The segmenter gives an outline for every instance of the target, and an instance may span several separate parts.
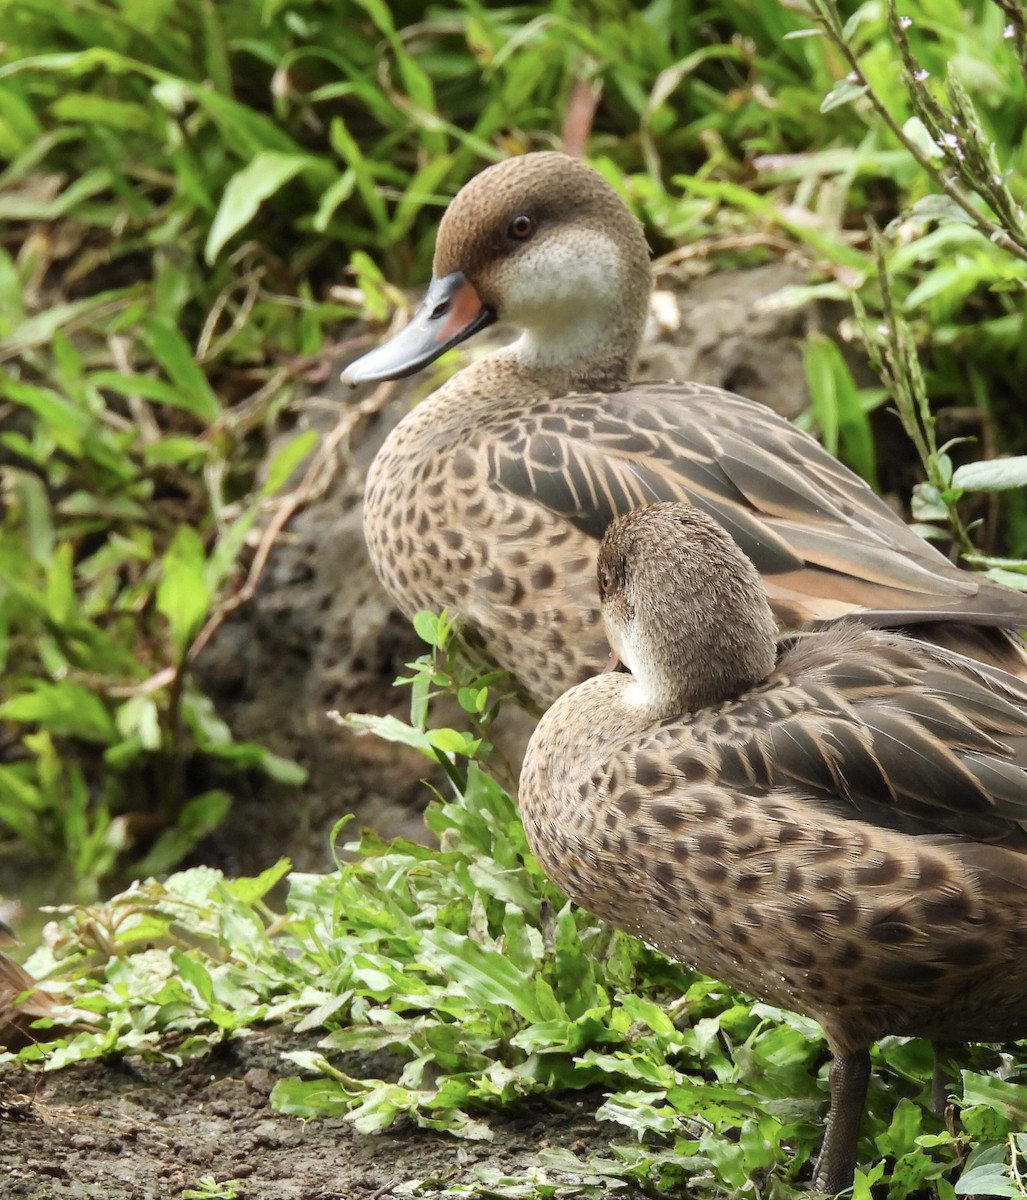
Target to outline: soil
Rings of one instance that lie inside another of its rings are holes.
[[[601,1153],[624,1132],[593,1120],[599,1096],[542,1100],[490,1118],[496,1140],[475,1144],[401,1125],[378,1136],[362,1136],[343,1120],[301,1121],[271,1112],[267,1097],[276,1078],[293,1072],[280,1053],[297,1040],[279,1029],[234,1043],[206,1062],[177,1070],[133,1060],[80,1066],[40,1077],[11,1066],[0,1071],[0,1200],[92,1197],[104,1200],[172,1200],[205,1175],[239,1180],[242,1200],[380,1200],[411,1180],[471,1181],[487,1165],[521,1178],[547,1145]],[[341,449],[334,480],[325,494],[299,512],[277,542],[256,597],[227,623],[199,660],[198,676],[239,739],[251,739],[302,763],[310,773],[307,786],[296,790],[256,778],[239,787],[228,823],[200,849],[199,857],[234,874],[255,873],[286,853],[301,870],[331,869],[328,832],[345,811],[383,833],[423,838],[424,759],[333,724],[327,710],[406,713],[408,698],[391,681],[422,647],[377,584],[364,552],[359,512],[364,472],[387,433],[426,385],[416,380],[395,389],[391,401]],[[806,281],[802,268],[777,264],[752,270],[694,277],[694,266],[662,276],[639,378],[696,379],[737,390],[794,417],[806,404],[800,346],[813,323],[833,331],[840,315],[819,308],[793,313],[763,302],[784,287]],[[299,424],[330,433],[354,399],[333,383],[324,395],[311,395],[299,408]],[[531,724],[511,711],[501,731],[515,762]]]
[[[623,1129],[594,1121],[599,1094],[539,1100],[488,1118],[495,1136],[492,1142],[463,1141],[404,1122],[377,1135],[361,1134],[342,1118],[306,1122],[271,1111],[267,1098],[277,1078],[295,1073],[280,1051],[300,1046],[297,1037],[277,1031],[230,1043],[203,1062],[180,1069],[133,1061],[85,1064],[34,1079],[9,1067],[0,1072],[0,1197],[13,1200],[176,1200],[206,1175],[220,1182],[235,1181],[239,1200],[383,1200],[393,1196],[438,1195],[451,1185],[474,1182],[480,1170],[491,1168],[522,1178],[545,1147],[563,1147],[583,1157],[607,1152],[612,1134],[624,1139]],[[377,1075],[381,1063],[346,1064],[344,1069]]]

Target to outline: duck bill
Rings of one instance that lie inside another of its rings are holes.
[[[477,291],[461,271],[431,280],[426,295],[410,321],[399,333],[346,368],[341,378],[349,386],[399,379],[414,373],[433,361],[446,351],[497,320],[495,310],[483,303]]]

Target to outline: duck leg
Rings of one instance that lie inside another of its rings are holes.
[[[813,1178],[813,1188],[834,1195],[851,1187],[856,1163],[858,1136],[870,1074],[870,1051],[865,1048],[846,1055],[836,1053],[829,1074],[831,1102],[823,1144]]]

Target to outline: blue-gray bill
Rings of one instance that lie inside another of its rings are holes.
[[[437,279],[433,277],[424,298],[408,324],[396,335],[348,366],[342,374],[342,381],[350,387],[402,378],[417,372],[448,350],[496,320],[496,311],[482,301],[477,291],[460,270]]]

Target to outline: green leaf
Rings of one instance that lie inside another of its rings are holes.
[[[56,98],[51,107],[52,114],[60,120],[105,125],[122,131],[141,132],[151,129],[154,124],[154,113],[141,105],[82,91],[70,91]]]
[[[290,439],[276,453],[268,469],[266,478],[260,489],[261,496],[270,496],[277,492],[312,451],[319,439],[318,430],[309,429]]]
[[[178,815],[176,824],[160,834],[147,854],[135,867],[140,876],[165,873],[180,862],[196,845],[200,840],[222,824],[231,806],[231,798],[225,791],[214,790],[189,798]]]
[[[945,223],[954,223],[973,227],[973,219],[970,214],[950,197],[940,193],[930,193],[916,201],[909,210],[909,215],[918,219],[935,220]]]
[[[963,1069],[961,1073],[963,1088],[962,1102],[968,1106],[980,1104],[991,1107],[1002,1113],[1015,1128],[1027,1128],[1027,1088],[991,1075],[978,1074]]]
[[[206,562],[203,545],[198,533],[191,526],[182,525],[162,559],[162,578],[156,593],[156,608],[168,621],[173,642],[179,657],[183,654],[209,612],[211,600],[205,578]]]
[[[952,486],[971,492],[991,492],[1027,486],[1027,455],[1021,455],[966,464],[956,469],[952,477]]]
[[[188,385],[181,388],[153,376],[121,373],[109,370],[96,371],[89,378],[94,386],[125,396],[136,396],[192,413],[208,421],[213,419],[219,412],[219,405],[210,406],[212,396],[204,376],[202,384],[185,364],[182,345],[172,345],[171,340],[161,340],[158,334],[158,341],[163,359],[173,357],[176,376]],[[186,345],[184,354],[191,359],[191,353]]]
[[[196,362],[192,349],[179,330],[168,318],[152,317],[141,331],[143,340],[179,392],[177,407],[187,410],[206,422],[212,422],[220,413],[221,407],[202,370]]]
[[[926,158],[937,160],[944,158],[944,151],[939,147],[922,121],[919,117],[913,116],[904,123],[902,130],[905,135]]]
[[[1022,1197],[1023,1193],[1010,1178],[1008,1165],[1004,1162],[993,1162],[979,1161],[971,1165],[971,1158],[955,1185],[955,1193],[960,1196],[1003,1197]],[[1004,1146],[996,1148],[1004,1152]]]
[[[526,1020],[535,1022],[556,1019],[564,1015],[555,1002],[549,1003],[537,993],[530,976],[518,969],[503,953],[480,945],[472,939],[445,929],[434,929],[426,938],[434,948],[436,961],[454,979],[460,982],[469,996],[478,1004],[505,1004]]]
[[[867,85],[846,79],[834,87],[825,97],[820,106],[820,113],[828,113],[834,109],[853,102],[864,95],[868,90]]]
[[[877,491],[876,460],[872,430],[858,391],[839,347],[833,340],[822,335],[814,334],[808,338],[804,351],[804,364],[815,420],[820,430],[823,443],[830,453],[837,455]]]
[[[414,614],[412,623],[416,634],[421,640],[434,647],[439,645],[439,617],[433,612],[426,610],[421,610]]]
[[[73,554],[73,548],[70,543],[65,542],[57,546],[47,572],[46,593],[49,616],[57,627],[67,628],[78,615],[78,604],[75,586]]]
[[[193,987],[201,1000],[207,1005],[214,1004],[214,988],[209,971],[197,960],[177,949],[172,949],[171,958],[182,980],[187,984]]]
[[[151,695],[137,695],[124,702],[116,711],[115,720],[118,731],[125,738],[137,737],[139,746],[146,750],[155,751],[160,749],[162,741],[158,706]]]
[[[226,243],[253,219],[263,202],[278,191],[299,173],[312,167],[324,170],[324,164],[312,156],[264,149],[229,180],[224,190],[221,201],[208,235],[204,255],[207,263],[213,263]]]
[[[78,737],[88,741],[108,743],[116,739],[115,723],[100,699],[81,685],[69,680],[63,680],[57,683],[35,682],[31,690],[13,697],[0,705],[0,718],[21,723],[41,725],[54,735]]]

